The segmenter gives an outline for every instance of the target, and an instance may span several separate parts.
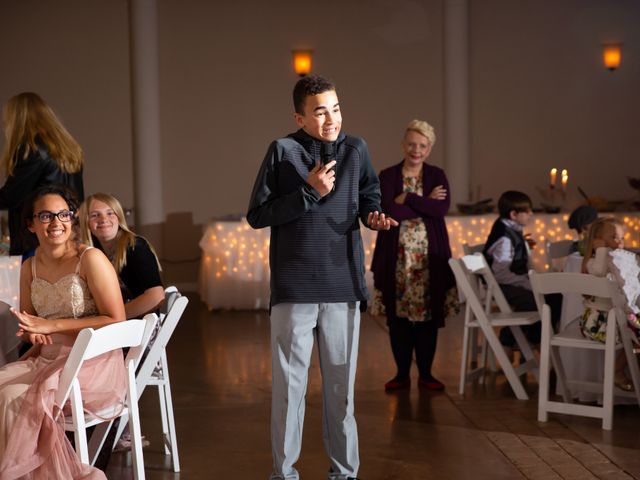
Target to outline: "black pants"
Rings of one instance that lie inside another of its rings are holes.
[[[424,379],[431,379],[431,369],[435,353],[437,342],[438,329],[433,322],[428,321],[424,322],[412,322],[405,318],[392,317],[388,316],[387,321],[389,329],[391,347],[397,367],[397,379],[404,379],[409,377],[414,349],[420,377]]]
[[[500,287],[507,301],[513,310],[517,312],[522,311],[536,311],[537,307],[534,296],[532,291],[522,287],[501,284]],[[557,293],[545,295],[545,302],[550,306],[552,325],[557,326],[560,320],[563,296]],[[541,322],[539,321],[534,324],[521,327],[524,334],[528,341],[533,345],[539,345],[541,337]],[[502,345],[510,347],[514,347],[517,344],[509,326],[501,329],[499,337]]]

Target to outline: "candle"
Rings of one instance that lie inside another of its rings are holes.
[[[562,170],[562,175],[561,179],[562,187],[563,191],[566,191],[566,188],[568,180],[568,171],[565,169]]]
[[[556,183],[557,170],[556,168],[552,168],[550,172],[550,184],[551,188],[554,188]]]

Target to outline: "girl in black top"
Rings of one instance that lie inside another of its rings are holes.
[[[84,242],[99,248],[107,255],[119,276],[124,299],[127,319],[142,318],[145,314],[155,310],[164,299],[164,290],[160,274],[160,264],[153,249],[146,239],[133,233],[127,225],[121,204],[115,197],[104,193],[97,193],[88,197],[80,210],[80,222]]]
[[[23,254],[36,247],[23,240],[21,233],[21,216],[24,199],[42,185],[61,184],[70,188],[81,202],[84,197],[82,174],[84,160],[82,149],[65,128],[50,107],[36,93],[25,92],[8,99],[3,112],[5,143],[0,162],[7,177],[6,183],[0,190],[0,209],[8,209],[9,215],[10,251],[13,256]]]

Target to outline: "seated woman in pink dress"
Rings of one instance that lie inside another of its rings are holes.
[[[100,470],[81,464],[66,436],[59,420],[53,420],[63,406],[53,404],[60,375],[79,330],[88,327],[97,328],[126,319],[116,273],[106,256],[97,249],[87,247],[77,241],[75,212],[78,206],[73,194],[64,187],[49,186],[38,189],[25,205],[23,218],[27,230],[39,241],[35,255],[24,263],[21,271],[20,312],[12,310],[19,322],[18,334],[35,345],[23,358],[0,369],[0,480],[26,477],[51,479],[106,478]],[[104,354],[85,363],[79,374],[85,411],[102,413],[113,406],[113,416],[123,408],[125,392],[125,372],[122,352],[118,350]]]

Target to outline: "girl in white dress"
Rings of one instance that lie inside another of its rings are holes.
[[[607,276],[616,282],[620,288],[618,292],[630,328],[633,332],[632,338],[637,342],[639,337],[640,291],[640,263],[637,255],[624,249],[624,226],[620,221],[612,217],[601,217],[591,225],[587,239],[587,245],[582,268],[583,272],[602,277]],[[606,341],[606,324],[608,312],[612,307],[611,300],[597,297],[587,297],[584,302],[585,308],[581,321],[582,332],[585,336],[602,342]],[[628,391],[633,390],[632,383],[625,377],[626,357],[622,354],[617,357],[615,382],[618,387]]]

